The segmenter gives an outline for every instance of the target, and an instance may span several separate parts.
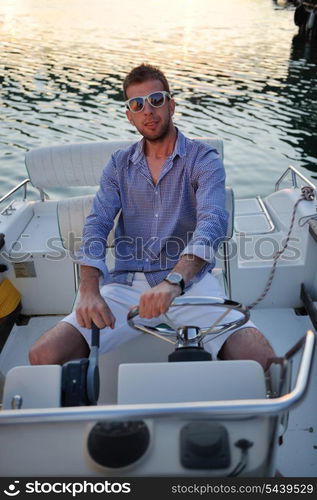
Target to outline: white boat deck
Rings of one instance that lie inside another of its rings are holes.
[[[278,449],[277,460],[277,468],[282,475],[288,477],[313,477],[317,475],[316,397],[317,387],[317,362],[315,357],[310,382],[310,386],[305,398],[299,406],[290,412],[288,427],[283,443]],[[262,332],[263,331],[273,346],[278,356],[285,354],[312,326],[308,316],[297,316],[293,309],[287,308],[270,309],[266,308],[260,308],[252,311],[251,318]],[[15,326],[0,356],[0,370],[4,375],[13,366],[28,364],[27,353],[29,348],[39,335],[59,321],[63,316],[41,316],[31,318],[28,324],[24,326]],[[297,354],[294,359],[293,372],[293,378],[297,371],[300,354]],[[158,348],[162,344],[162,349],[166,349],[166,343],[156,340]],[[102,385],[103,372],[102,357],[100,371]]]

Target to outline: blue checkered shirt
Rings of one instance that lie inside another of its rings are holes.
[[[218,152],[212,147],[200,141],[188,139],[179,131],[173,153],[168,157],[161,170],[157,184],[153,183],[144,152],[144,139],[123,150],[114,153],[102,173],[99,189],[94,199],[91,213],[86,220],[83,235],[83,243],[75,259],[78,263],[98,268],[103,273],[104,283],[116,282],[132,285],[135,272],[144,272],[150,287],[159,284],[175,266],[181,255],[192,254],[205,260],[206,264],[196,277],[187,286],[198,280],[214,267],[216,250],[226,233],[228,215],[225,209],[225,171]],[[105,260],[106,247],[107,238],[113,226],[117,213],[121,213],[115,231],[115,269],[108,270]]]

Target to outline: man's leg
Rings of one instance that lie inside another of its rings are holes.
[[[264,335],[256,328],[241,328],[228,337],[223,345],[218,355],[218,359],[229,360],[254,360],[260,363],[265,371],[268,366],[268,360],[276,355],[272,347]]]
[[[73,326],[65,322],[60,322],[41,336],[30,349],[29,356],[30,363],[33,365],[56,364],[62,364],[72,359],[76,359],[86,357],[89,355],[90,350],[86,341],[79,331]]]

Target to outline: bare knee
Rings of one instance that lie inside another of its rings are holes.
[[[34,345],[30,348],[29,353],[29,360],[31,365],[50,364],[52,363],[46,363],[39,347],[39,346]]]
[[[29,352],[29,360],[31,365],[56,364],[62,364],[72,359],[87,357],[89,354],[89,347],[84,338],[76,328],[64,322],[62,322],[46,332],[34,343]]]
[[[29,360],[31,365],[41,365],[58,364],[62,364],[63,362],[59,357],[58,353],[54,350],[50,348],[48,343],[41,341],[42,342],[37,342],[30,348],[29,353]]]
[[[54,347],[50,338],[49,337],[49,331],[44,334],[43,338],[41,337],[32,345],[29,351],[29,360],[31,365],[40,365],[59,364],[63,364],[63,358],[60,353],[59,349]]]
[[[260,331],[255,328],[242,328],[231,335],[222,347],[219,358],[227,360],[247,360],[247,359],[256,361],[261,364],[264,370],[266,370],[270,358],[275,357],[275,353],[272,347],[264,335]]]

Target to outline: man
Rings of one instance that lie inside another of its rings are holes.
[[[161,323],[160,316],[165,314],[173,300],[184,292],[189,295],[209,296],[221,294],[216,280],[209,271],[214,267],[214,254],[226,231],[227,215],[224,206],[225,190],[225,175],[222,163],[216,150],[201,142],[187,139],[175,126],[172,119],[175,107],[166,78],[160,70],[149,65],[142,65],[130,71],[124,82],[127,118],[144,138],[129,148],[115,153],[104,169],[91,213],[86,220],[82,247],[77,259],[81,266],[80,299],[76,310],[46,333],[35,343],[30,352],[30,363],[35,364],[61,364],[71,359],[88,356],[89,350],[90,330],[92,321],[101,329],[101,352],[105,352],[139,334],[127,325],[126,318],[129,307],[139,303],[139,315],[147,324]],[[268,360],[274,353],[268,341],[254,326],[252,322],[248,322],[243,328],[223,335],[207,344],[214,358],[229,359],[255,359],[265,368]],[[204,308],[190,307],[181,309],[181,323],[208,327],[212,312]],[[105,243],[116,216],[121,211],[116,233],[116,261],[114,270],[109,272],[105,265]],[[172,308],[162,321],[176,324],[177,318]],[[100,291],[100,275],[104,280],[104,285]]]

